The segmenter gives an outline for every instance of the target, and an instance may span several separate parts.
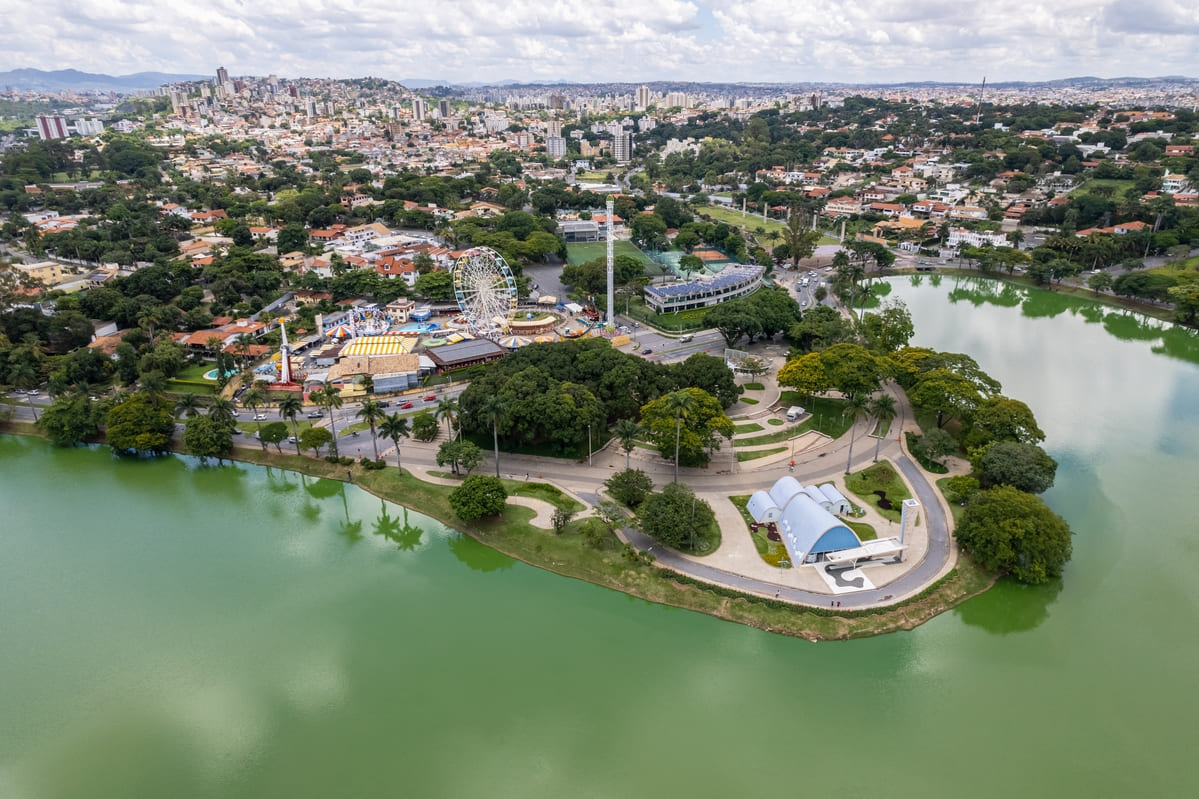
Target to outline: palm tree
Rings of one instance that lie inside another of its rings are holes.
[[[175,405],[175,413],[189,418],[194,417],[198,414],[200,405],[197,394],[189,392],[184,392],[179,395]]]
[[[855,431],[856,422],[867,413],[868,400],[863,394],[858,393],[848,399],[843,414],[850,417],[850,430],[851,436],[846,470],[844,474],[849,475],[852,461],[852,453],[856,430]]]
[[[12,366],[9,372],[9,379],[12,384],[21,390],[30,391],[38,385],[39,373],[34,367],[27,363],[21,362]],[[34,422],[38,421],[37,411],[32,401],[32,394],[27,394],[27,401],[34,418]]]
[[[159,408],[159,403],[166,390],[166,380],[163,374],[158,371],[152,371],[141,376],[139,380],[139,385],[141,392],[147,395],[155,409]]]
[[[241,333],[236,337],[235,342],[237,348],[241,351],[242,359],[242,369],[244,372],[247,368],[250,348],[254,341],[253,337],[247,333]]]
[[[679,453],[681,433],[681,420],[686,413],[694,409],[696,403],[695,396],[689,391],[685,389],[680,389],[665,396],[667,408],[676,414],[676,441],[674,463],[674,482],[678,483]]]
[[[279,402],[279,410],[282,417],[289,419],[292,428],[296,446],[296,454],[300,455],[300,448],[297,428],[296,423],[296,418],[303,408],[303,402],[301,397],[295,393],[290,393]]]
[[[399,438],[408,438],[410,431],[409,420],[397,414],[393,414],[384,418],[379,428],[380,433],[393,441],[397,452],[397,468],[401,476],[403,475],[400,458],[400,451]]]
[[[260,437],[261,427],[261,420],[257,419],[257,409],[265,404],[267,399],[266,391],[258,387],[254,387],[247,391],[243,399],[243,404],[250,409],[255,417],[256,429]],[[265,443],[263,447],[265,450]]]
[[[334,410],[342,407],[343,403],[340,391],[331,385],[327,385],[324,389],[314,392],[310,395],[318,404],[326,409],[329,415],[330,429],[332,436],[331,450],[334,456],[338,455],[337,437],[335,425]]]
[[[447,424],[447,437],[451,439],[453,438],[452,426],[460,408],[458,400],[451,397],[443,397],[436,406],[435,415],[437,419],[445,419]]]
[[[507,415],[507,404],[497,395],[491,394],[484,398],[479,408],[480,415],[489,422],[493,428],[493,442],[495,457],[495,465],[496,477],[500,477],[498,449],[498,422]]]
[[[216,397],[209,406],[207,416],[213,418],[226,424],[230,427],[235,427],[235,407],[231,401],[220,397]]]
[[[896,406],[895,399],[891,394],[881,393],[876,397],[871,399],[868,405],[868,412],[878,420],[880,426],[896,417]],[[882,436],[881,434],[876,437],[876,447],[873,461],[877,463]]]
[[[383,409],[377,401],[371,400],[365,402],[357,413],[357,417],[367,422],[371,432],[374,455],[374,460],[378,461],[379,457],[376,434],[376,423],[381,420],[386,419],[387,415]]]
[[[615,427],[614,432],[620,442],[620,447],[626,452],[626,471],[630,470],[630,452],[635,448],[637,437],[641,435],[643,431],[642,426],[632,419],[625,418],[618,421]]]

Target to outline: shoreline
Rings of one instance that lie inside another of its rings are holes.
[[[889,605],[857,610],[837,610],[769,598],[703,582],[653,563],[628,560],[619,546],[602,549],[589,547],[578,532],[560,536],[529,524],[535,513],[525,506],[509,504],[499,518],[470,523],[457,519],[445,500],[450,488],[421,479],[408,469],[401,478],[394,464],[375,471],[329,463],[304,456],[237,447],[227,460],[294,471],[311,477],[331,479],[352,484],[378,498],[417,511],[497,551],[533,567],[614,590],[647,601],[699,612],[766,631],[814,641],[852,639],[912,629],[991,588],[997,580],[959,553],[956,565],[946,574],[916,594]],[[44,435],[31,423],[0,422],[0,433],[45,439]],[[172,454],[190,455],[180,442],[172,441]]]

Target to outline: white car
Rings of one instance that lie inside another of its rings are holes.
[[[268,419],[267,414],[261,413],[254,415],[254,420],[260,421]]]

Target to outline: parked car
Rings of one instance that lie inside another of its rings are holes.
[[[424,402],[434,402],[437,398],[435,394],[428,394],[423,397]]]
[[[414,406],[413,402],[407,401],[400,405],[400,409],[412,409]]]

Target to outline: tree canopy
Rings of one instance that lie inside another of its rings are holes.
[[[989,490],[978,492],[968,504],[955,532],[959,545],[988,569],[1024,582],[1038,584],[1060,576],[1072,553],[1071,531],[1066,521],[1047,507],[1039,498],[1010,486],[1000,486]]]

